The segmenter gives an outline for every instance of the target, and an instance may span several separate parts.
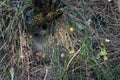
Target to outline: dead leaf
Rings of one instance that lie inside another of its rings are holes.
[[[45,57],[45,53],[41,51],[34,53],[38,56]]]

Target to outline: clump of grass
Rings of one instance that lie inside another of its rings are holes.
[[[26,53],[27,53],[27,52],[26,48],[30,48],[29,47],[27,40],[25,31],[26,29],[25,25],[26,27],[24,20],[25,22],[24,13],[25,9],[29,6],[29,2],[23,1],[25,2],[21,1],[12,1],[4,0],[6,1],[2,1],[0,6],[1,8],[0,7],[1,14],[0,19],[1,17],[0,30],[0,45],[1,43],[0,48],[1,48],[0,51],[1,60],[0,64],[1,70],[0,68],[1,74],[1,76],[0,74],[2,80],[11,79],[11,80],[20,79],[23,75],[23,73],[24,75],[22,66],[24,66],[24,64],[27,64],[23,61],[26,60],[24,61],[28,60],[24,58]],[[21,60],[22,58],[22,62]],[[19,69],[18,67],[19,65]],[[27,55],[28,57],[28,54]],[[21,76],[18,76],[19,75]]]

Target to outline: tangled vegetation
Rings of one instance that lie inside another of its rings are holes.
[[[120,0],[0,0],[0,80],[119,80],[120,78]]]

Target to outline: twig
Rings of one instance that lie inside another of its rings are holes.
[[[74,58],[80,53],[81,49],[80,47],[76,53],[74,53],[74,54],[70,60],[69,61],[64,71],[63,76],[65,74],[69,67]]]
[[[44,80],[46,80],[48,73],[48,67],[46,67],[46,73],[44,77]]]

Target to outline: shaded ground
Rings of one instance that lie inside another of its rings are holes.
[[[54,5],[50,6],[46,0],[44,4],[48,7],[43,8],[43,6],[39,6],[40,10],[35,8],[35,9],[31,6],[31,2],[20,1],[16,2],[16,5],[9,5],[9,1],[4,2],[0,5],[2,10],[0,20],[1,18],[0,31],[0,80],[9,80],[15,78],[12,80],[119,80],[120,78],[120,21],[120,13],[118,1],[114,0],[110,2],[106,0],[72,0],[62,1],[63,6],[60,1]],[[35,20],[34,19],[38,13],[40,14],[38,18],[41,20],[50,15],[60,9],[63,13],[62,15],[56,18],[50,19],[50,21],[47,21],[42,25],[32,26]],[[35,4],[38,5],[40,4]]]

